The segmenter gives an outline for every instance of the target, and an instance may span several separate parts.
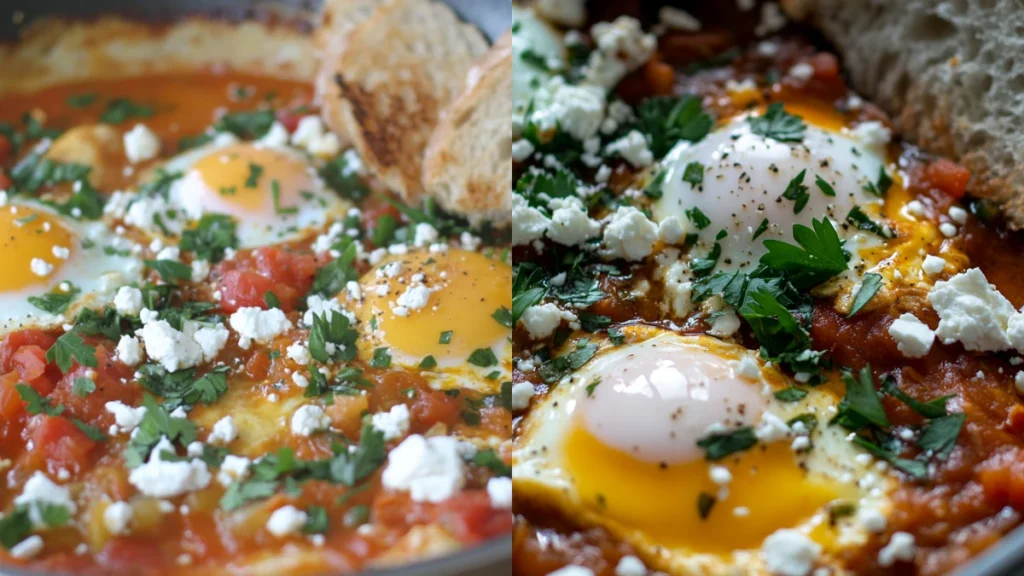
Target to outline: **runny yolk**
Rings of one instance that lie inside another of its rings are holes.
[[[463,364],[474,350],[491,347],[509,336],[511,330],[491,317],[501,307],[511,308],[511,267],[505,263],[474,252],[453,249],[445,253],[431,253],[423,251],[387,258],[361,279],[361,287],[365,299],[359,314],[364,326],[369,326],[374,317],[378,332],[386,345],[415,358],[434,356],[439,364]],[[431,290],[425,305],[418,309],[408,309],[405,316],[395,312],[399,299],[422,274],[422,284]],[[400,272],[393,277],[378,277],[376,270],[393,263],[400,263]],[[362,343],[371,354],[373,342],[363,339]],[[378,288],[386,284],[386,293],[378,294]],[[450,336],[441,336],[450,330]]]
[[[783,442],[761,445],[714,463],[700,460],[674,465],[642,462],[621,451],[607,447],[592,436],[575,421],[563,447],[566,469],[571,473],[580,496],[595,512],[629,530],[635,530],[663,546],[699,553],[730,555],[734,550],[758,548],[766,536],[781,528],[791,528],[810,518],[827,503],[850,495],[851,488],[810,475],[799,467],[788,444]],[[698,502],[702,493],[714,497],[721,488],[710,479],[709,470],[712,464],[725,466],[732,475],[727,498],[713,504],[706,518],[700,518]]]
[[[250,144],[236,144],[212,152],[195,163],[185,176],[181,186],[187,202],[201,205],[205,210],[226,213],[240,218],[257,216],[266,218],[286,214],[304,201],[303,192],[307,195],[315,189],[315,180],[309,171],[309,167],[300,157],[268,147],[260,147]]]
[[[76,251],[77,242],[74,234],[62,225],[58,219],[46,212],[23,206],[9,206],[0,209],[0,251],[3,255],[4,267],[4,274],[0,274],[0,292],[12,291],[47,283],[49,278],[57,273],[67,259],[57,255]],[[47,271],[43,276],[33,271],[33,260],[39,260],[35,269]]]

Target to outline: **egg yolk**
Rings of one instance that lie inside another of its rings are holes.
[[[699,460],[675,465],[641,462],[625,452],[610,448],[598,441],[580,426],[573,426],[565,442],[564,449],[567,470],[571,471],[581,498],[599,514],[664,546],[696,552],[727,556],[735,550],[758,548],[765,538],[780,528],[797,526],[834,500],[852,497],[852,488],[810,474],[799,467],[787,442],[757,446],[714,463]],[[702,494],[715,496],[721,488],[710,479],[709,469],[712,464],[724,466],[732,475],[727,498],[714,504],[702,520],[698,503]],[[746,515],[736,515],[736,508],[746,508]]]
[[[75,235],[61,224],[57,218],[46,212],[23,206],[11,206],[0,210],[0,249],[3,255],[4,273],[0,275],[0,292],[11,291],[45,283],[59,270],[70,255],[77,247]],[[40,275],[37,271],[43,270],[47,273]],[[32,266],[34,260],[42,261]],[[65,258],[58,257],[58,254],[65,254]]]
[[[505,263],[474,252],[453,249],[445,253],[416,252],[387,258],[360,280],[365,299],[358,315],[364,326],[376,325],[376,335],[386,345],[406,355],[418,358],[433,356],[440,364],[463,363],[474,350],[491,347],[509,336],[511,330],[491,317],[501,307],[511,308],[511,267]],[[411,306],[402,306],[404,294],[414,285],[430,289],[425,302],[421,300]],[[362,352],[372,354],[373,341],[361,340]],[[396,271],[390,277],[382,271]]]
[[[243,218],[265,219],[284,216],[294,212],[297,206],[315,189],[316,181],[307,164],[301,157],[277,149],[249,144],[238,144],[217,150],[197,161],[183,178],[181,189],[187,203],[199,207],[204,211],[224,213]]]

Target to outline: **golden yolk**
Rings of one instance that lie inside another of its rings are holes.
[[[386,344],[409,356],[420,358],[430,355],[439,361],[446,357],[464,360],[476,349],[489,348],[509,336],[511,330],[490,317],[501,307],[511,308],[511,266],[474,252],[453,249],[443,255],[420,251],[385,259],[376,267],[380,269],[395,261],[401,264],[401,271],[392,278],[378,278],[375,270],[368,273],[360,280],[365,299],[359,315],[365,327],[375,317],[378,332]],[[394,312],[399,298],[413,282],[413,276],[423,274],[423,284],[432,290],[425,307],[409,311],[405,317]],[[366,352],[372,353],[373,342],[361,340]],[[451,331],[450,341],[441,344],[441,333]],[[378,295],[377,286],[388,285],[386,295]]]
[[[0,292],[11,291],[45,283],[56,273],[66,260],[55,256],[54,248],[76,251],[77,245],[75,235],[61,224],[59,220],[46,212],[19,205],[14,213],[14,206],[0,209],[0,251],[3,255],[4,273],[0,275]],[[48,275],[40,276],[32,271],[32,263],[33,259],[39,259],[54,267]]]
[[[301,158],[273,148],[255,146],[251,144],[237,144],[212,152],[195,163],[186,178],[190,180],[197,178],[201,181],[204,207],[216,206],[235,216],[278,214],[286,213],[303,201],[302,194],[315,190],[315,180],[309,171],[309,167]],[[279,191],[276,203],[273,192],[275,188]]]
[[[702,460],[663,467],[658,464],[642,462],[623,452],[605,446],[578,425],[573,425],[563,447],[566,468],[572,475],[583,502],[593,507],[596,513],[665,546],[701,553],[728,555],[735,550],[759,547],[764,538],[780,528],[796,526],[810,518],[829,502],[854,496],[852,488],[811,476],[799,467],[788,444],[783,442],[761,445],[714,463]],[[709,469],[712,464],[725,466],[732,475],[727,498],[714,504],[706,518],[702,520],[697,509],[701,492],[714,496],[720,488],[710,479]],[[733,513],[736,507],[749,509],[748,516],[738,517]]]

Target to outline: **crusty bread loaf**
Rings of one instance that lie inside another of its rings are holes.
[[[1024,13],[1018,0],[783,0],[783,6],[790,15],[804,16],[837,46],[855,88],[891,113],[904,137],[930,151],[957,159],[973,171],[968,190],[975,195],[991,198],[1003,204],[1011,227],[1024,228],[1024,92],[1024,62],[1019,51],[1024,43]]]
[[[489,46],[480,31],[470,24],[461,22],[446,5],[428,0],[392,0],[378,6],[369,18],[355,26],[344,43],[335,78],[344,104],[339,108],[340,122],[369,169],[407,201],[417,201],[422,193],[421,177],[424,151],[444,108],[464,89],[467,72]]]
[[[369,18],[375,8],[387,0],[325,0],[320,11],[320,20],[314,35],[318,62],[318,71],[315,81],[316,96],[321,108],[321,115],[326,125],[338,135],[343,147],[352,144],[341,121],[342,114],[340,108],[343,104],[338,86],[334,79],[340,71],[339,64],[348,36],[357,25]]]
[[[510,31],[500,38],[492,48],[468,74],[466,89],[446,110],[428,145],[424,161],[423,183],[426,189],[446,210],[467,216],[473,224],[485,220],[499,226],[509,225],[511,216],[512,134],[510,120],[512,112],[512,38]]]

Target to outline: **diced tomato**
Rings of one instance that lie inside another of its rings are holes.
[[[369,410],[368,398],[364,395],[357,395],[347,396],[339,395],[334,397],[333,403],[324,409],[331,422],[332,428],[339,429],[347,438],[354,438],[358,436],[362,425],[362,415]]]
[[[449,532],[465,544],[475,543],[512,531],[512,515],[506,510],[494,510],[486,490],[466,490],[443,502],[436,504],[413,502],[407,494],[398,494],[385,492],[378,495],[373,501],[373,516],[376,522],[389,526],[406,526],[414,524],[433,523],[441,524]]]
[[[998,454],[990,458],[979,467],[978,476],[986,497],[992,504],[998,507],[1009,505],[1018,510],[1024,510],[1024,455],[1018,449]]]
[[[61,416],[55,417],[45,417],[32,431],[31,437],[35,448],[30,454],[33,464],[40,467],[45,464],[49,469],[54,471],[64,468],[73,472],[83,469],[88,463],[89,454],[96,447],[96,442],[87,437],[82,431],[69,420]]]
[[[255,380],[262,380],[266,377],[271,365],[271,361],[268,353],[263,350],[256,350],[246,362],[245,366],[246,374],[251,378]]]
[[[11,373],[6,376],[0,376],[0,451],[8,454],[12,451],[3,445],[5,441],[18,438],[24,424],[25,405],[15,387],[19,380],[16,373]]]
[[[933,187],[956,199],[963,197],[966,192],[966,188],[971,175],[970,170],[948,159],[942,158],[929,164],[925,171],[925,177]]]
[[[0,163],[8,161],[12,155],[13,149],[12,143],[5,135],[0,135]],[[4,186],[4,182],[0,181],[0,188],[5,189],[9,187],[9,182]],[[0,173],[0,177],[6,178],[7,177]]]
[[[500,406],[486,407],[480,409],[481,421],[479,427],[480,431],[502,437],[509,437],[511,433],[512,416],[510,411]]]
[[[385,215],[389,215],[397,221],[401,218],[401,212],[393,205],[384,200],[383,196],[375,194],[366,199],[361,207],[361,213],[360,217],[362,226],[365,230],[372,230],[376,229],[378,220]]]
[[[6,173],[5,169],[0,168],[0,188],[5,190],[10,188],[13,183],[9,176]]]
[[[273,292],[281,303],[281,310],[292,311],[309,290],[317,271],[317,263],[315,257],[309,254],[300,254],[286,251],[276,247],[266,247],[255,250],[247,256],[240,256],[233,260],[222,262],[219,266],[219,272],[223,274],[219,287],[221,294],[221,307],[228,312],[233,312],[242,307],[255,307],[266,308],[265,298],[266,292]]]
[[[441,391],[426,388],[418,391],[410,409],[413,424],[411,428],[413,432],[424,432],[436,423],[451,425],[458,422],[462,403],[461,399],[449,396]]]
[[[671,94],[674,86],[674,70],[672,66],[661,61],[657,54],[646,63],[643,70],[644,75],[650,86],[654,95],[664,95]]]
[[[840,72],[838,60],[834,54],[827,52],[818,52],[809,58],[807,63],[813,68],[814,72],[813,76],[816,80],[827,81],[837,78]]]
[[[119,401],[134,405],[141,399],[141,391],[139,386],[132,384],[134,370],[115,359],[116,352],[109,344],[102,341],[95,343],[97,366],[92,368],[77,365],[59,379],[51,395],[52,403],[65,405],[67,411],[66,416],[72,416],[93,423],[101,422],[108,425],[113,421],[111,415],[104,409],[107,402]],[[89,377],[97,387],[93,392],[84,396],[74,395],[74,381],[83,377]]]
[[[46,351],[38,346],[34,345],[21,346],[18,351],[13,354],[11,361],[14,369],[24,382],[31,382],[43,376],[46,372],[47,366],[46,355]],[[47,395],[52,389],[52,382],[50,382],[51,389],[36,389],[42,394]]]
[[[435,512],[435,520],[465,544],[472,544],[512,531],[512,514],[505,510],[495,510],[491,503],[489,496],[485,490],[466,490],[437,505]]]
[[[13,332],[6,337],[0,345],[0,373],[6,373],[15,369],[12,360],[15,353],[23,346],[37,346],[45,351],[49,349],[57,339],[55,337],[38,330],[22,330]]]
[[[275,113],[277,121],[281,123],[289,133],[294,132],[302,116],[301,114],[297,114],[293,109],[287,108],[279,108]]]

